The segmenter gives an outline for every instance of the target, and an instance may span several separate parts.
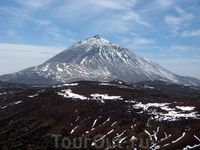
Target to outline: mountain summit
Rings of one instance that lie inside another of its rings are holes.
[[[70,47],[38,66],[29,68],[16,73],[0,76],[0,80],[9,82],[24,83],[56,84],[62,82],[67,82],[79,80],[109,81],[115,79],[123,80],[133,82],[145,81],[154,80],[160,80],[174,83],[183,84],[187,84],[200,86],[200,80],[190,77],[185,77],[177,75],[165,69],[159,65],[147,59],[142,57],[135,54],[131,51],[127,49],[117,45],[113,44],[107,40],[104,39],[98,35],[79,42]]]

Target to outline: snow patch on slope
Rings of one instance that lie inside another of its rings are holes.
[[[98,100],[99,99],[112,100],[120,100],[124,99],[120,97],[122,96],[110,96],[107,94],[101,94],[95,93],[97,94],[91,94],[90,96],[94,98],[92,99]]]
[[[61,90],[61,92],[58,92],[58,95],[63,96],[65,98],[71,98],[85,100],[88,98],[86,97],[85,96],[73,93],[71,89],[67,89],[65,90]]]
[[[103,103],[105,103],[104,99],[105,100],[122,100],[124,99],[120,97],[122,96],[110,96],[107,94],[102,94],[94,93],[96,94],[91,94],[90,97],[88,97],[74,93],[73,93],[71,89],[64,89],[66,90],[61,90],[61,92],[57,92],[58,94],[59,95],[64,97],[65,98],[81,99],[82,100],[99,100]]]
[[[181,106],[171,107],[166,105],[170,105],[172,103],[148,103],[144,104],[140,102],[133,101],[132,103],[136,103],[135,104],[131,106],[135,109],[142,109],[144,111],[148,112],[148,114],[152,115],[151,120],[164,121],[174,121],[178,120],[182,118],[187,118],[200,119],[200,114],[197,113],[199,112],[193,111],[195,108],[195,106]],[[130,103],[129,101],[125,101],[125,102]],[[164,112],[162,111],[160,110],[164,110]]]
[[[24,101],[15,101],[17,102],[13,102],[8,104],[4,106],[0,106],[1,109],[4,109],[8,107],[8,106],[12,106],[17,105],[23,102]]]

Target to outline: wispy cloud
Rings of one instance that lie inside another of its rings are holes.
[[[150,44],[154,43],[154,40],[149,39],[151,40],[143,38],[136,38],[133,40],[133,44],[136,45]]]
[[[132,48],[136,46],[141,46],[143,47],[144,45],[151,44],[155,42],[154,40],[150,39],[143,38],[138,36],[133,38],[128,38],[120,36],[115,36],[122,41],[120,42],[124,44],[124,45],[128,45],[126,46],[131,48],[132,46]],[[136,47],[138,48],[140,47]]]
[[[175,2],[175,0],[166,0],[168,1],[162,0],[156,0],[156,3],[158,3],[160,7],[168,7],[174,4]]]
[[[53,1],[51,0],[14,0],[14,1],[23,5],[29,8],[30,10],[30,8],[35,9],[41,8],[45,7]]]
[[[190,54],[193,52],[200,52],[200,48],[195,46],[189,46],[175,45],[174,44],[168,49],[171,50],[173,51],[171,52],[179,52],[177,53],[186,52],[190,52]],[[200,54],[198,54],[199,55],[200,57]],[[195,57],[197,56],[196,54]]]
[[[17,23],[15,24],[20,24],[18,23],[22,24],[26,21],[28,21],[26,20],[30,21],[34,22],[37,25],[41,25],[46,26],[51,24],[51,21],[46,19],[35,18],[32,16],[31,15],[31,11],[22,9],[11,8],[7,9],[9,8],[0,8],[0,10],[4,11],[12,15],[12,17],[11,21]]]
[[[179,7],[178,7],[174,10],[176,10],[176,12],[180,14],[182,20],[190,20],[194,18],[194,16],[192,14],[188,13]]]
[[[136,13],[132,11],[128,12],[122,17],[123,22],[124,21],[128,21],[133,20],[138,23],[145,26],[152,26],[147,23],[148,22],[143,21],[139,15],[139,14]]]
[[[194,47],[188,46],[176,45],[172,45],[170,49],[173,50],[177,50],[186,51],[194,49],[192,48]]]
[[[14,36],[16,35],[16,32],[12,30],[8,30],[7,33],[8,35],[13,37]]]
[[[139,36],[139,34],[132,32],[128,34],[131,34],[129,35],[135,36]]]
[[[118,0],[112,1],[114,0],[102,0],[100,1],[92,1],[92,3],[103,8],[104,9],[108,9],[106,8],[111,9],[120,9],[118,10],[126,9],[132,7],[134,7],[137,1],[138,0],[128,0],[130,1],[124,0]]]
[[[0,8],[0,10],[1,10],[11,15],[10,22],[11,20],[10,26],[11,30],[10,28],[7,32],[8,37],[9,36],[14,36],[17,32],[18,29],[19,35],[17,36],[21,36],[20,31],[23,32],[21,31],[25,32],[24,29],[29,28],[31,25],[31,31],[29,31],[26,33],[31,33],[32,31],[34,35],[37,31],[41,31],[38,35],[39,38],[46,40],[49,38],[53,39],[58,41],[59,42],[54,44],[56,45],[60,45],[59,43],[64,41],[67,42],[74,42],[73,37],[75,34],[74,32],[70,32],[70,30],[64,29],[63,28],[56,25],[56,22],[55,22],[51,20],[53,18],[45,18],[45,17],[41,15],[41,17],[37,15],[35,15],[35,10],[29,9],[27,8],[30,7],[37,8],[42,7],[46,7],[45,5],[50,3],[50,1],[35,1],[32,3],[28,3],[27,1],[21,0],[14,0],[17,2],[24,5],[25,9],[13,8]],[[70,35],[70,39],[65,37],[69,35]]]
[[[131,28],[135,27],[135,24],[150,27],[149,23],[145,21],[139,13],[135,12],[133,8],[134,8],[138,1],[134,0],[112,0],[92,1],[88,0],[84,1],[79,1],[78,4],[76,0],[74,1],[69,2],[62,6],[57,6],[53,11],[53,16],[60,18],[62,18],[67,22],[71,24],[75,24],[75,22],[80,22],[83,24],[89,24],[90,30],[91,28],[93,29],[102,30],[102,32],[109,32],[107,31],[116,32],[126,32],[130,30]]]
[[[60,28],[55,26],[52,26],[47,28],[47,33],[51,34],[52,35],[56,38],[61,39],[63,38],[62,34],[60,34],[60,30],[62,30]]]
[[[195,30],[197,31],[185,31],[180,34],[182,37],[186,37],[195,36],[200,36],[200,30]]]
[[[45,26],[47,26],[51,24],[51,21],[50,20],[40,19],[36,19],[30,16],[27,18],[27,19],[34,22],[36,24],[40,26],[40,25]]]
[[[166,16],[165,19],[166,23],[170,25],[177,26],[175,25],[180,25],[183,21],[183,19],[178,17],[170,16]]]
[[[172,31],[172,36],[174,36],[178,35],[178,32],[181,27],[187,26],[189,20],[191,20],[195,17],[191,14],[186,12],[182,9],[180,7],[176,7],[178,8],[175,8],[175,10],[179,15],[180,16],[176,16],[168,15],[164,17],[166,23],[172,28],[171,33]]]
[[[177,6],[176,5],[177,0],[153,0],[151,1],[146,1],[146,3],[143,7],[143,10],[141,11],[145,12],[149,12],[147,13],[154,12],[152,13],[159,12],[159,13],[165,11],[169,9],[171,9]]]
[[[122,37],[120,36],[116,36],[116,38],[120,39],[121,43],[128,43],[130,40],[130,38]]]
[[[82,26],[89,24],[88,29],[90,28],[90,30],[96,29],[103,32],[128,32],[140,25],[147,27],[153,27],[148,22],[144,20],[140,13],[134,11],[133,7],[134,8],[139,0],[111,0],[93,1],[89,0],[81,1],[77,0],[71,1],[64,1],[61,3],[57,1],[49,0],[43,0],[45,1],[37,0],[12,0],[22,5],[21,6],[20,10],[19,7],[13,8],[15,11],[8,9],[4,10],[14,16],[15,20],[12,21],[17,22],[13,24],[21,23],[21,27],[27,25],[27,21],[29,23],[33,23],[41,28],[44,27],[49,29],[47,31],[46,29],[42,30],[58,38],[58,37],[62,38],[64,33],[57,32],[52,30],[56,25],[58,19],[60,23],[67,26],[71,26],[75,25],[76,27],[80,21]],[[37,12],[42,11],[48,12],[48,17],[41,15],[38,16]]]

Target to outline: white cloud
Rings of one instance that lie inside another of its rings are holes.
[[[154,43],[154,40],[151,40],[143,38],[135,38],[135,39],[131,41],[133,41],[133,45],[138,45],[149,44]]]
[[[57,41],[53,44],[55,45],[59,45],[63,42],[74,42],[76,41],[72,39],[77,35],[73,32],[68,30],[67,29],[66,27],[62,28],[62,26],[57,25],[57,21],[56,23],[51,17],[45,17],[41,15],[41,17],[36,15],[34,15],[41,11],[36,12],[35,14],[34,10],[25,9],[21,9],[16,7],[17,8],[0,8],[3,11],[10,15],[9,22],[9,27],[10,29],[6,31],[8,37],[9,36],[15,36],[17,32],[18,36],[17,39],[22,39],[25,37],[29,36],[29,33],[36,31],[36,32],[40,31],[42,32],[38,33],[39,38],[41,39],[47,40],[50,38]],[[43,2],[42,1],[40,7],[42,7],[42,6],[45,1]],[[20,43],[24,43],[25,39],[24,41],[20,41]],[[40,1],[36,1],[36,3],[40,3]],[[26,2],[22,0],[23,1],[20,0],[20,2]],[[62,44],[60,45],[65,45],[66,44]],[[26,33],[25,35],[24,37],[24,33]],[[37,38],[38,38],[38,37],[34,37]]]
[[[198,36],[200,36],[200,30],[195,30],[197,31],[190,31],[192,32],[186,31],[182,32],[180,35],[183,37]]]
[[[23,5],[33,9],[37,9],[40,8],[45,7],[53,1],[51,0],[13,0],[21,4],[23,4]]]
[[[32,21],[38,25],[47,26],[51,24],[51,21],[43,19],[36,19],[29,16],[27,19]]]
[[[170,50],[171,49],[172,50],[178,50],[185,51],[192,50],[194,48],[189,46],[188,46],[175,45],[171,46]]]
[[[131,8],[132,7],[134,7],[137,2],[137,0],[103,0],[99,1],[87,1],[90,2],[96,6],[97,7],[101,7],[101,9],[112,9],[123,10],[127,10]]]
[[[176,10],[176,12],[180,14],[182,19],[185,20],[190,20],[194,18],[195,17],[191,14],[190,13],[186,13],[184,10],[179,7],[178,7],[174,10]]]
[[[180,25],[183,21],[183,19],[178,17],[170,16],[165,16],[165,20],[167,24],[172,25]]]
[[[173,8],[177,6],[176,5],[177,0],[150,0],[152,1],[146,1],[144,6],[143,4],[143,8],[142,11],[148,13],[152,13],[150,12],[157,13],[162,13],[162,12]],[[143,1],[140,2],[143,3]]]
[[[12,16],[10,18],[14,24],[19,24],[21,29],[32,25],[29,23],[33,23],[38,26],[32,30],[43,30],[42,35],[49,35],[47,34],[53,35],[55,39],[59,39],[64,40],[66,36],[63,32],[59,32],[52,29],[56,27],[59,28],[63,27],[63,29],[69,27],[74,28],[75,25],[77,29],[78,24],[80,24],[78,28],[85,26],[85,30],[89,30],[90,33],[95,32],[102,32],[106,33],[111,32],[121,33],[126,32],[130,32],[133,28],[137,28],[140,25],[148,27],[153,27],[148,22],[144,20],[142,15],[140,13],[133,10],[137,4],[138,0],[109,0],[93,1],[89,0],[81,1],[83,0],[65,1],[61,2],[57,1],[49,0],[40,1],[42,0],[13,0],[18,3],[22,5],[16,8],[6,9]],[[45,12],[47,16],[37,14]],[[12,9],[15,9],[14,14]],[[71,39],[72,37],[68,38]]]
[[[20,29],[26,29],[26,27],[30,28],[30,23],[41,27],[42,26],[44,27],[50,25],[51,23],[51,21],[46,19],[42,19],[38,17],[37,18],[32,16],[31,10],[25,9],[15,8],[9,7],[11,8],[0,8],[0,10],[2,10],[8,14],[10,15],[6,21],[8,21],[9,25],[9,28],[14,29],[19,29],[18,32],[20,34],[24,34],[19,32]]]
[[[120,42],[122,45],[126,45],[123,47],[125,47],[136,50],[142,49],[143,50],[151,49],[152,51],[152,49],[156,50],[154,49],[159,48],[154,46],[153,47],[149,45],[155,43],[155,41],[151,39],[146,39],[141,37],[140,38],[138,34],[137,36],[132,38],[132,37],[129,38],[120,36],[116,36],[119,40],[120,38]]]
[[[142,28],[144,27],[151,28],[152,26],[143,20],[139,14],[134,12],[135,11],[131,10],[129,11],[121,11],[120,13],[114,12],[109,12],[109,13],[104,15],[99,18],[97,16],[97,19],[91,19],[90,26],[89,25],[90,30],[94,30],[102,33],[108,33],[112,32],[119,33],[131,33],[131,31],[136,30],[141,27]],[[141,26],[142,24],[142,27]]]
[[[146,26],[150,26],[147,22],[143,21],[139,15],[139,14],[136,13],[132,11],[128,11],[130,12],[126,12],[126,13],[122,18],[123,21],[128,21],[133,20],[142,25]]]
[[[176,36],[178,35],[178,31],[183,27],[184,27],[188,25],[188,21],[192,20],[194,17],[192,14],[188,13],[187,13],[182,9],[180,7],[176,7],[175,10],[179,15],[177,18],[177,16],[167,15],[164,17],[165,22],[171,27],[172,36]]]
[[[189,46],[175,45],[171,45],[173,46],[169,47],[169,51],[170,49],[171,51],[179,53],[184,52],[189,52],[190,55],[192,52],[199,52],[200,50],[200,48],[199,48],[195,46]],[[194,55],[197,56],[197,55],[198,54]],[[189,58],[189,55],[188,56]]]
[[[160,7],[167,7],[173,5],[175,2],[175,0],[156,0],[156,3],[158,3]]]
[[[94,1],[91,3],[95,3],[93,4],[101,7],[105,9],[120,9],[118,10],[124,9],[125,6],[122,5],[116,1],[107,1],[104,0],[100,1]]]
[[[9,36],[15,36],[16,34],[16,32],[12,30],[8,30],[7,33]]]
[[[133,10],[138,1],[134,0],[108,0],[94,1],[88,0],[76,2],[78,1],[76,0],[73,1],[67,2],[61,6],[60,5],[55,7],[56,8],[52,10],[52,14],[55,18],[59,18],[64,20],[63,21],[70,24],[71,25],[81,22],[82,25],[86,24],[89,25],[88,29],[91,30],[96,30],[104,32],[109,32],[107,31],[116,32],[125,32],[130,31],[130,29],[135,27],[135,24],[150,27],[150,25],[143,19],[141,15]]]
[[[132,32],[131,31],[130,35],[135,36],[139,36],[139,34]]]
[[[56,38],[61,39],[63,38],[62,34],[60,34],[61,30],[60,28],[55,26],[52,26],[47,28],[47,32],[52,35]]]
[[[132,40],[129,38],[124,37],[116,36],[119,40],[120,38],[120,43],[124,43],[122,44],[126,43],[126,44],[130,42]]]

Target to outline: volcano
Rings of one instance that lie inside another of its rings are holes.
[[[14,73],[0,76],[0,80],[8,82],[18,83],[41,84],[56,84],[75,81],[79,80],[102,81],[110,81],[116,79],[131,82],[150,81],[155,80],[159,80],[179,84],[187,84],[191,85],[200,86],[200,80],[190,77],[186,77],[177,75],[171,72],[157,64],[143,57],[139,56],[135,54],[131,51],[118,45],[114,44],[103,38],[98,35],[91,38],[81,41],[66,49],[60,53],[40,65],[33,67]]]

